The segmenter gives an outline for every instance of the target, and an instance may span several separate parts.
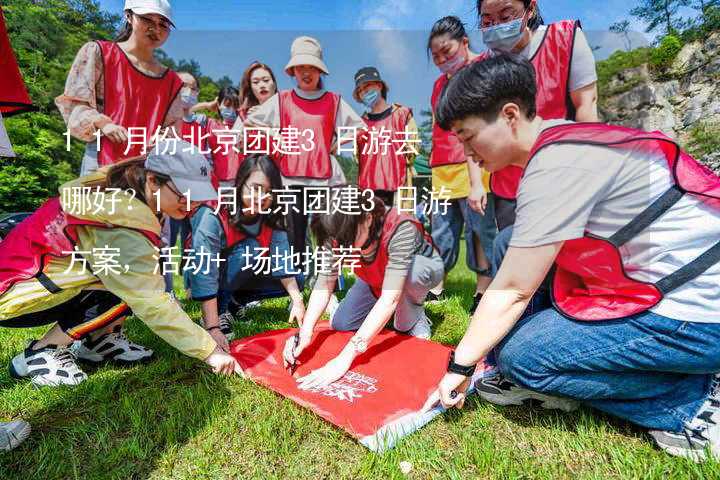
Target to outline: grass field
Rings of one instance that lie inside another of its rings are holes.
[[[0,480],[22,479],[239,478],[308,478],[312,479],[385,478],[519,479],[524,478],[648,478],[667,479],[689,478],[720,479],[720,463],[697,465],[686,460],[669,457],[655,448],[644,431],[586,408],[572,414],[550,412],[532,406],[500,408],[472,397],[461,412],[446,413],[384,455],[373,454],[340,431],[289,401],[239,378],[221,378],[209,373],[203,365],[172,350],[137,320],[128,321],[129,337],[156,350],[156,361],[130,368],[108,366],[92,371],[88,380],[76,388],[36,389],[27,382],[14,382],[4,366],[0,372],[0,418],[23,417],[33,425],[32,438],[11,453],[0,453]],[[450,276],[446,289],[454,294],[447,301],[426,307],[434,323],[434,340],[456,344],[464,331],[474,286],[473,276],[460,264]],[[286,300],[272,300],[250,312],[250,321],[236,324],[236,331],[242,336],[286,326]],[[5,365],[31,339],[44,331],[0,329],[0,364]],[[403,460],[412,463],[412,471],[405,477],[398,467]],[[200,318],[196,304],[186,305],[194,318]]]

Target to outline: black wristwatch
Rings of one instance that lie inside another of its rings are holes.
[[[452,351],[449,358],[447,370],[448,372],[470,377],[474,374],[477,365],[468,366],[460,365],[454,362],[455,356],[455,351]]]

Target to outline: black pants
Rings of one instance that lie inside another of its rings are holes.
[[[15,328],[28,328],[57,323],[65,334],[77,340],[81,339],[89,334],[131,314],[130,309],[115,295],[107,291],[92,290],[94,291],[84,291],[66,302],[43,311],[35,312],[9,319],[0,321],[0,327]]]

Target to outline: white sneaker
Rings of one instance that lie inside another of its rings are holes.
[[[504,406],[511,405],[521,405],[527,400],[533,399],[541,402],[541,406],[546,409],[558,409],[567,412],[575,411],[579,405],[577,401],[565,398],[548,395],[543,393],[534,391],[521,387],[507,379],[502,374],[498,373],[496,375],[482,378],[474,384],[474,388],[483,399],[491,403]]]
[[[423,313],[422,317],[418,320],[411,330],[408,331],[407,334],[418,338],[429,340],[432,334],[431,329],[431,322],[429,318]]]
[[[685,424],[682,432],[674,432],[659,430],[650,430],[649,433],[661,449],[672,455],[687,458],[696,462],[704,461],[710,458],[720,461],[720,374],[716,374],[713,383],[710,394],[693,419]]]
[[[17,420],[10,422],[0,422],[0,451],[8,451],[15,448],[26,439],[29,437],[31,429],[30,425],[26,422],[22,420]]]
[[[32,348],[36,342],[32,341],[25,350],[13,358],[9,368],[11,377],[18,379],[28,377],[35,386],[77,385],[85,380],[88,376],[77,366],[75,354],[66,347],[49,346],[36,350]]]
[[[227,312],[226,313],[220,314],[218,318],[219,322],[219,327],[220,331],[224,334],[228,341],[234,340],[235,336],[232,327],[232,323],[235,319],[231,313]]]
[[[88,338],[74,342],[71,348],[79,360],[97,363],[108,361],[112,361],[120,363],[135,363],[149,360],[153,355],[154,351],[130,341],[125,334],[121,327],[116,327],[115,331],[111,333],[103,335],[94,340]]]

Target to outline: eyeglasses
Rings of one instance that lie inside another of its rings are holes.
[[[161,30],[165,32],[169,32],[171,28],[171,24],[167,21],[163,20],[156,22],[154,20],[147,16],[134,13],[133,15],[139,18],[146,28],[151,28]]]
[[[176,195],[178,203],[183,202],[187,202],[188,198],[174,187],[171,182],[166,182],[165,185],[172,193]]]

